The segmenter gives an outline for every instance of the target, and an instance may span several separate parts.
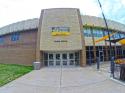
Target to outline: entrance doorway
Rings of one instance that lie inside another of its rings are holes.
[[[44,61],[43,59],[45,66],[78,66],[80,62],[80,57],[79,52],[45,52],[44,55]]]

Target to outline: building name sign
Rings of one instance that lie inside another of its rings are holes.
[[[70,28],[68,27],[52,27],[52,29],[50,30],[52,30],[51,34],[53,35],[51,36],[65,36],[70,35]]]
[[[56,40],[53,42],[69,42],[66,40]]]

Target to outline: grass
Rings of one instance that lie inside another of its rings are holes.
[[[31,71],[32,71],[32,66],[27,66],[12,64],[0,64],[0,87],[8,83],[8,82],[12,82],[10,81],[14,80],[19,77]]]

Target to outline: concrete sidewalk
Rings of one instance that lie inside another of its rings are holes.
[[[95,66],[88,67],[82,68],[78,67],[70,68],[42,68],[41,70],[33,71],[30,73],[8,84],[0,88],[0,93],[125,93],[125,86],[110,80],[109,65],[107,64],[103,64],[100,71],[97,71]]]

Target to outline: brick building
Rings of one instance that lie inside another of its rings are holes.
[[[108,32],[106,29],[105,24],[103,19],[98,17],[83,15],[81,15],[79,9],[73,8],[54,8],[52,9],[45,9],[41,11],[41,15],[39,19],[38,18],[32,19],[27,20],[11,24],[0,28],[0,63],[22,64],[27,65],[32,65],[32,62],[37,61],[41,62],[43,67],[44,66],[84,66],[90,62],[92,63],[96,62],[96,57],[99,57],[101,62],[110,60],[109,59],[109,42],[105,41],[105,40],[100,42],[96,44],[95,43],[96,40],[108,34]],[[125,38],[125,25],[114,21],[108,20],[107,21],[109,28],[110,33],[117,32],[117,33],[112,36],[111,35],[111,39]],[[121,58],[125,57],[125,51],[124,51],[119,43],[112,43],[112,54],[117,58]]]

